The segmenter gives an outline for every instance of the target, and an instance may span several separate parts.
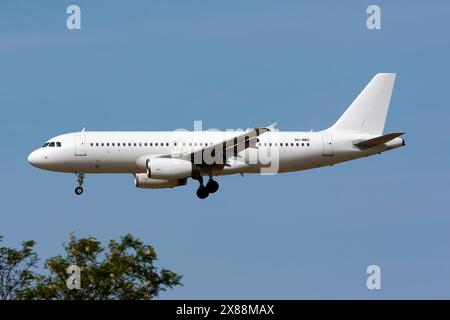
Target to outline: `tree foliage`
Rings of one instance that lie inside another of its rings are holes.
[[[38,257],[34,250],[35,242],[31,240],[22,242],[22,246],[21,249],[15,249],[1,246],[1,243],[4,237],[0,236],[0,300],[16,299],[20,299],[24,292],[28,290],[35,280],[35,275],[33,271],[38,261]]]
[[[64,245],[64,255],[58,255],[45,260],[45,267],[48,271],[47,274],[39,274],[30,270],[36,266],[37,256],[32,249],[34,242],[24,242],[21,250],[0,247],[1,275],[3,275],[3,263],[6,270],[13,268],[16,272],[9,277],[10,284],[5,286],[1,283],[0,293],[7,289],[14,293],[0,297],[4,299],[75,299],[79,300],[140,299],[151,299],[157,296],[161,292],[181,284],[181,276],[167,269],[158,270],[156,266],[157,256],[153,247],[145,244],[128,233],[118,241],[111,240],[105,249],[95,237],[82,238],[78,239],[72,234],[68,243]],[[68,276],[67,269],[70,265],[75,265],[81,269],[80,289],[69,289],[67,282]],[[15,256],[15,260],[8,260],[8,256]],[[12,255],[8,250],[20,252]]]

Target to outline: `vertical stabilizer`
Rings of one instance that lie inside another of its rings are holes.
[[[396,73],[378,73],[374,77],[343,114],[332,127],[327,130],[347,130],[364,132],[378,135],[382,135],[384,128],[394,83],[396,77]]]

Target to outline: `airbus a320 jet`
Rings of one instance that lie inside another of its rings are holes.
[[[370,82],[336,122],[330,128],[316,132],[299,131],[283,132],[277,130],[274,125],[235,132],[223,131],[151,131],[147,132],[127,131],[92,132],[83,130],[78,132],[59,135],[50,139],[41,147],[28,155],[28,162],[38,168],[57,172],[76,173],[78,185],[74,190],[77,195],[82,194],[85,174],[92,173],[122,173],[133,174],[135,187],[152,189],[180,187],[187,184],[187,180],[191,178],[200,182],[196,194],[201,200],[218,191],[219,185],[214,178],[218,176],[232,174],[293,172],[327,166],[364,157],[374,155],[406,145],[404,139],[400,138],[403,132],[383,133],[396,74],[392,73],[378,73]]]

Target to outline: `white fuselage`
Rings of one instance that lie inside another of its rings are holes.
[[[60,135],[50,139],[47,143],[56,145],[43,147],[34,151],[29,155],[28,160],[33,166],[52,171],[78,173],[146,173],[146,168],[143,159],[168,154],[177,155],[186,154],[231,137],[237,132],[219,132],[215,131],[189,132],[168,131],[162,132],[113,132],[79,132]],[[266,168],[266,173],[289,172],[303,170],[325,166],[376,154],[404,145],[403,139],[397,138],[386,143],[362,150],[353,144],[360,140],[370,139],[376,136],[365,133],[333,132],[322,131],[318,132],[275,132],[265,133],[258,137],[259,141],[254,148],[249,148],[238,153],[237,157],[230,158],[227,166],[214,170],[213,176],[238,173],[260,173],[262,168]]]

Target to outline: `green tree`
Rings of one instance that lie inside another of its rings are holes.
[[[36,277],[34,270],[38,261],[38,257],[34,250],[35,242],[31,240],[22,242],[22,245],[21,249],[16,249],[0,246],[0,300],[21,299],[32,286]],[[4,237],[0,236],[0,244],[2,241]]]
[[[45,267],[48,271],[46,275],[29,272],[30,268],[35,266],[38,257],[31,249],[35,242],[31,242],[20,250],[30,255],[30,250],[35,260],[29,261],[22,270],[17,269],[15,278],[22,279],[20,289],[14,294],[5,297],[9,299],[75,299],[79,300],[142,299],[151,299],[159,295],[159,293],[175,286],[181,285],[181,276],[167,269],[158,269],[155,265],[157,258],[156,252],[152,246],[146,245],[128,233],[118,241],[110,240],[106,250],[96,238],[92,237],[78,239],[72,234],[68,243],[64,245],[65,254],[52,257],[45,261]],[[68,289],[67,280],[70,276],[67,272],[67,267],[75,265],[81,269],[80,281],[80,289]],[[25,261],[23,253],[17,260]],[[8,248],[4,250],[13,250]],[[4,288],[10,288],[10,285]]]

